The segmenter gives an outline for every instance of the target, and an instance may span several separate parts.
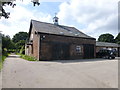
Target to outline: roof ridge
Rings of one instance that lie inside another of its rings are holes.
[[[118,43],[106,42],[100,42],[101,43],[109,43],[116,44]],[[95,41],[97,42],[100,43],[98,42],[100,41]]]
[[[31,19],[31,21],[33,21],[41,23],[49,24],[54,25],[54,24],[53,23],[45,22],[40,21]],[[63,25],[56,25],[54,26],[60,26],[72,28],[76,28],[73,26],[74,27]]]
[[[41,23],[51,24],[53,23],[43,22],[36,20],[31,19],[31,21],[33,21]]]

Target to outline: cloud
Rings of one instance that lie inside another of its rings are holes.
[[[83,32],[96,38],[98,38],[99,35],[105,33],[110,33],[114,35],[116,35],[118,32],[118,28],[117,30],[118,24],[118,0],[72,0],[69,2],[65,2],[60,5],[59,8],[60,12],[59,10],[58,17],[60,18],[60,22],[61,24],[65,24],[68,25],[73,26],[73,25],[79,29]]]
[[[38,0],[41,2],[63,2],[68,1],[70,0]]]
[[[114,35],[117,35],[118,31],[117,26],[118,28],[118,0],[62,0],[59,2],[61,2],[60,6],[53,8],[59,8],[58,16],[59,18],[59,23],[64,25],[73,26],[77,28],[81,31],[93,37],[98,38],[99,35],[105,33],[110,33]],[[33,7],[31,1],[32,0],[23,0],[23,2],[19,0],[17,0],[16,4],[18,5],[14,8],[8,7],[10,6],[5,7],[6,11],[10,11],[11,13],[10,18],[8,19],[4,19],[3,16],[1,20],[0,18],[0,30],[3,33],[12,37],[14,34],[19,32],[20,31],[24,31],[28,32],[30,24],[30,20],[33,19],[40,21],[53,23],[52,22],[52,17],[53,17],[51,13],[47,13],[43,12],[38,9]],[[50,2],[55,3],[55,0],[40,0],[40,2]],[[41,4],[39,8],[43,8]],[[60,0],[56,1],[58,2]],[[46,10],[45,7],[44,10]],[[54,14],[54,11],[53,12]]]
[[[0,21],[1,19],[0,26],[0,32],[1,30],[3,34],[8,35],[12,38],[13,36],[14,35],[19,32],[22,31],[27,32],[29,31],[30,21],[32,19],[40,21],[49,22],[53,21],[51,19],[51,15],[47,13],[38,12],[37,10],[33,9],[34,7],[27,9],[29,8],[22,7],[24,6],[20,4],[22,3],[18,3],[16,7],[14,8],[8,7],[10,6],[5,7],[5,8],[6,11],[10,11],[11,15],[10,13],[10,18],[8,19],[4,19],[4,17],[1,18]],[[25,5],[27,4],[26,2]]]

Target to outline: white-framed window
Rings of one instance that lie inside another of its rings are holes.
[[[76,53],[81,53],[82,51],[82,47],[80,46],[76,46]]]

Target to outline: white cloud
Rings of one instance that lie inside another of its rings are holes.
[[[70,0],[38,0],[41,2],[63,2],[68,1]]]
[[[27,5],[31,3],[31,0],[16,0],[16,2],[14,3],[21,5]]]
[[[65,25],[74,26],[83,32],[89,35],[97,38],[100,34],[107,33],[111,33],[114,35],[116,35],[118,30],[117,27],[118,17],[118,0],[62,0],[62,4],[59,6],[60,11],[58,12],[59,22],[61,24]],[[24,31],[28,32],[30,24],[30,20],[33,19],[40,21],[47,22],[51,22],[52,24],[52,17],[50,14],[41,12],[36,9],[31,9],[31,7],[27,8],[25,8],[28,4],[32,5],[31,0],[23,0],[23,2],[19,0],[17,0],[16,4],[18,5],[16,7],[12,9],[12,8],[8,6],[5,8],[6,10],[11,12],[10,18],[8,19],[3,19],[5,18],[0,19],[0,31],[3,31],[4,34],[9,35],[12,37],[14,34],[20,31]],[[51,2],[55,3],[55,0],[44,0],[46,1],[40,0],[40,2]],[[54,7],[57,8],[59,8],[58,7]],[[32,8],[34,8],[33,6]]]
[[[116,35],[118,32],[118,28],[117,30],[118,24],[117,25],[118,17],[118,0],[71,0],[69,3],[67,2],[62,3],[59,7],[60,11],[59,10],[58,16],[60,19],[60,23],[63,24],[69,25],[73,25],[85,33],[94,37],[98,38],[99,35],[105,33],[110,33],[114,35]],[[81,25],[82,23],[82,27]]]
[[[14,35],[19,32],[22,31],[27,32],[29,31],[30,21],[32,19],[39,20],[37,21],[51,22],[51,15],[49,14],[36,11],[34,10],[24,8],[26,7],[20,6],[22,5],[18,3],[16,7],[14,8],[8,7],[10,6],[5,7],[6,12],[7,11],[10,11],[11,15],[10,13],[10,18],[8,19],[4,19],[4,17],[1,18],[0,21],[1,19],[0,26],[0,32],[1,30],[3,34],[8,35],[12,38],[13,36]]]

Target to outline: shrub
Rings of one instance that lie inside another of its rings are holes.
[[[27,55],[19,54],[21,55],[21,59],[22,58],[29,61],[39,61],[35,58]]]
[[[0,71],[1,71],[3,64],[4,61],[8,55],[8,53],[5,53],[5,56],[4,53],[1,57],[0,55]]]

